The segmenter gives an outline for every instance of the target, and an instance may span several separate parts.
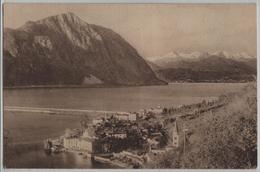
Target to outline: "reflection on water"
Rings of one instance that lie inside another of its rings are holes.
[[[77,154],[77,153],[66,152],[55,154],[51,153],[47,153],[43,150],[35,150],[37,151],[33,151],[26,153],[21,154],[14,157],[6,162],[6,167],[17,168],[116,168],[107,164],[103,164],[91,161],[91,158],[86,158],[85,156]]]

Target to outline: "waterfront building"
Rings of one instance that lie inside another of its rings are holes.
[[[128,120],[128,114],[116,114],[115,117],[119,120]]]
[[[72,150],[81,151],[85,151],[89,153],[94,153],[95,151],[94,146],[93,146],[95,143],[95,139],[96,139],[92,132],[91,134],[90,131],[91,131],[90,129],[86,129],[81,136],[67,135],[63,138],[63,145],[65,149]]]
[[[119,120],[125,120],[126,121],[127,120],[132,121],[136,121],[137,119],[137,115],[134,113],[126,113],[124,114],[115,114],[117,115],[113,116]]]
[[[130,113],[128,117],[130,121],[136,121],[137,119],[137,114],[133,113]]]
[[[72,150],[82,151],[86,151],[90,153],[94,152],[93,151],[93,141],[92,139],[82,138],[64,138],[64,144],[63,144],[65,149]]]
[[[163,108],[159,106],[155,108],[152,108],[148,109],[148,112],[156,114],[162,114],[163,112]]]

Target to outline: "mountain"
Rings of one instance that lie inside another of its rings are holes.
[[[3,75],[4,81],[4,86],[20,86],[43,85],[71,85],[96,84],[140,85],[163,84],[166,82],[160,81],[146,62],[131,45],[118,34],[111,30],[94,24],[89,24],[82,20],[71,12],[49,17],[35,22],[30,21],[18,29],[5,28],[3,36],[4,40],[3,52],[4,56],[4,71]]]
[[[199,61],[205,58],[217,56],[217,57],[221,57],[229,59],[232,59],[236,61],[242,61],[244,62],[254,60],[257,58],[252,56],[251,56],[244,52],[240,53],[229,54],[228,52],[224,51],[219,51],[211,53],[207,52],[195,52],[189,53],[175,52],[171,52],[167,54],[160,57],[152,57],[150,61],[155,64],[163,68],[169,68],[177,65],[177,63],[185,61],[189,61],[189,62],[193,61],[194,62]]]
[[[162,68],[153,62],[148,60],[146,60],[146,63],[150,66],[153,71],[157,71],[161,69]]]
[[[246,54],[247,53],[242,53],[230,54],[226,52],[220,51],[218,52],[210,53],[206,52],[206,53],[201,52],[185,53],[172,52],[165,55],[161,57],[153,58],[152,62],[159,67],[155,71],[160,78],[165,80],[169,82],[244,82],[254,80],[257,72],[256,58]]]

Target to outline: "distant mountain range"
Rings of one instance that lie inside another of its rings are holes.
[[[257,64],[256,57],[251,56],[246,53],[239,53],[231,54],[224,51],[217,52],[211,53],[198,52],[186,53],[176,52],[172,52],[160,57],[148,58],[152,60],[147,60],[152,69],[156,72],[158,77],[168,82],[245,82],[249,81],[254,80],[257,72]]]
[[[4,73],[3,71],[4,86],[20,86],[43,85],[76,85],[101,84],[136,85],[143,85],[162,84],[166,83],[157,78],[152,70],[146,62],[131,45],[118,34],[111,30],[97,25],[87,23],[72,13],[65,13],[59,15],[53,16],[34,22],[30,21],[18,29],[5,28],[3,32],[4,43],[3,49]]]

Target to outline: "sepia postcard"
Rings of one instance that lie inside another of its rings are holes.
[[[122,3],[12,3],[5,2],[2,7],[3,26],[2,31],[2,79],[3,83],[2,138],[2,165],[4,170],[13,169],[219,169],[257,169],[257,18],[257,3],[144,3],[140,4]]]

